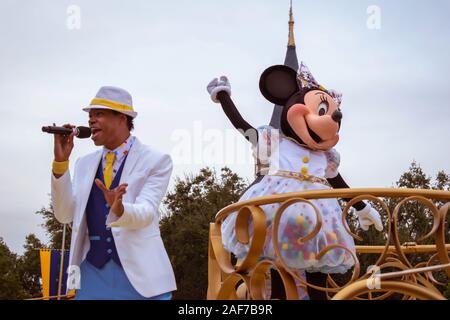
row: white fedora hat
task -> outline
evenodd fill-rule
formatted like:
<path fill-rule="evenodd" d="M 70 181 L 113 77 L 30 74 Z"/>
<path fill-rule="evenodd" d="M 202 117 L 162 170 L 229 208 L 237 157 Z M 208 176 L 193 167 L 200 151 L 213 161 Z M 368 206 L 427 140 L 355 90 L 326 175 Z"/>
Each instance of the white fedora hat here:
<path fill-rule="evenodd" d="M 130 94 L 125 90 L 117 87 L 109 86 L 102 86 L 88 107 L 83 108 L 84 111 L 88 112 L 92 109 L 107 109 L 116 111 L 125 114 L 134 118 L 137 116 L 137 112 L 134 111 L 132 103 L 132 98 Z"/>

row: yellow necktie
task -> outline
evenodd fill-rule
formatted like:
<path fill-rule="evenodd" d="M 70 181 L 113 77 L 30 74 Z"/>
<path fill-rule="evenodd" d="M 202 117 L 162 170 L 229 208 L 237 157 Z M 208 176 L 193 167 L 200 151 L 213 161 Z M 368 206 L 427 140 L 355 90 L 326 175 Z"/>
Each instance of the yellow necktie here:
<path fill-rule="evenodd" d="M 104 178 L 105 186 L 109 189 L 111 185 L 112 181 L 113 169 L 113 165 L 115 158 L 115 153 L 111 152 L 106 154 L 106 164 L 104 174 Z"/>

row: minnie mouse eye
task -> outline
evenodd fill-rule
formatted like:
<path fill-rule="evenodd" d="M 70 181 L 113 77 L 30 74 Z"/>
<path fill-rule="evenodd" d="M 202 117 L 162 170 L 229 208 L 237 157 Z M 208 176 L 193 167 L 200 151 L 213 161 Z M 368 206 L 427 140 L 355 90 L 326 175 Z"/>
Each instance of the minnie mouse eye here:
<path fill-rule="evenodd" d="M 326 101 L 322 101 L 319 105 L 317 111 L 318 115 L 321 116 L 325 115 L 328 111 L 328 103 Z"/>

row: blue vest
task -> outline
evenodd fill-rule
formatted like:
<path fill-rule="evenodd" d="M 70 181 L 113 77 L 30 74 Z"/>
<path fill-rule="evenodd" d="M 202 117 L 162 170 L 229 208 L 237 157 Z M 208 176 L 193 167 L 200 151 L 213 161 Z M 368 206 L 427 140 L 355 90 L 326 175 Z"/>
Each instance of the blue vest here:
<path fill-rule="evenodd" d="M 90 242 L 90 249 L 87 255 L 87 261 L 97 268 L 102 268 L 111 258 L 120 266 L 122 266 L 118 255 L 111 229 L 106 227 L 106 219 L 110 209 L 104 197 L 103 193 L 94 182 L 90 193 L 86 209 L 87 224 Z M 112 189 L 118 186 L 126 159 L 126 157 L 122 163 L 112 182 L 110 189 Z M 101 160 L 95 177 L 104 182 L 102 166 L 102 162 Z"/>

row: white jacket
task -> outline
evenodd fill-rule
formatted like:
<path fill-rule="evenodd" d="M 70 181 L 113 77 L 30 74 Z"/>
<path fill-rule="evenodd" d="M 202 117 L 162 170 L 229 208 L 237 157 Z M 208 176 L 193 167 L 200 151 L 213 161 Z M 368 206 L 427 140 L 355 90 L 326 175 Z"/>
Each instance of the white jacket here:
<path fill-rule="evenodd" d="M 149 297 L 176 290 L 176 283 L 172 267 L 160 236 L 158 208 L 162 199 L 166 192 L 172 170 L 172 162 L 170 156 L 142 144 L 136 139 L 127 157 L 119 184 L 128 183 L 127 191 L 123 197 L 124 214 L 118 219 L 111 211 L 107 218 L 107 223 L 111 228 L 118 254 L 125 272 L 134 288 L 144 297 Z M 54 212 L 56 219 L 62 223 L 73 223 L 69 262 L 69 266 L 80 266 L 81 262 L 85 259 L 90 247 L 85 210 L 96 172 L 102 156 L 102 150 L 80 157 L 76 162 L 72 182 L 69 170 L 58 179 L 51 175 L 51 193 Z"/>

